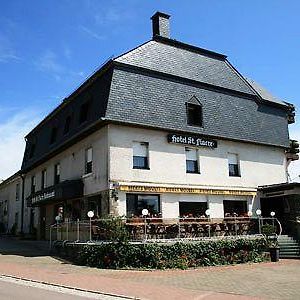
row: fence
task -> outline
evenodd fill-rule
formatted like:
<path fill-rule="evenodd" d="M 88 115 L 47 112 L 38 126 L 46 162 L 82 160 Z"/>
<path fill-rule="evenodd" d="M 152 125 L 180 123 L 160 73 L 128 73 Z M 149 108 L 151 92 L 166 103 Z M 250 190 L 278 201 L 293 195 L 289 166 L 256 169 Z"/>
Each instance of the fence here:
<path fill-rule="evenodd" d="M 267 224 L 278 236 L 282 233 L 281 223 L 275 218 L 264 218 L 260 217 L 256 218 L 242 217 L 227 217 L 221 220 L 214 220 L 207 218 L 178 218 L 174 219 L 158 218 L 154 218 L 116 219 L 122 226 L 124 225 L 131 241 L 161 240 L 170 239 L 199 239 L 203 238 L 262 234 Z M 60 223 L 50 226 L 50 243 L 56 240 L 63 241 L 63 240 L 80 242 L 91 241 L 105 241 L 110 240 L 111 233 L 114 229 L 110 226 L 113 219 L 96 219 L 98 220 L 68 222 Z"/>

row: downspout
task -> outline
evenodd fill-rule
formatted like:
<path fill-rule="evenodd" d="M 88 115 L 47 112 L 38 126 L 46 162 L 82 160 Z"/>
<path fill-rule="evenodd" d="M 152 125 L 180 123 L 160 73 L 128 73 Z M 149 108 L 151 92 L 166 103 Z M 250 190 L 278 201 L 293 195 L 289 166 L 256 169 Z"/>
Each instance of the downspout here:
<path fill-rule="evenodd" d="M 24 207 L 25 201 L 24 197 L 25 193 L 25 176 L 27 175 L 21 174 L 20 175 L 20 176 L 22 180 L 22 194 L 21 211 L 21 232 L 20 232 L 22 236 L 24 233 Z"/>

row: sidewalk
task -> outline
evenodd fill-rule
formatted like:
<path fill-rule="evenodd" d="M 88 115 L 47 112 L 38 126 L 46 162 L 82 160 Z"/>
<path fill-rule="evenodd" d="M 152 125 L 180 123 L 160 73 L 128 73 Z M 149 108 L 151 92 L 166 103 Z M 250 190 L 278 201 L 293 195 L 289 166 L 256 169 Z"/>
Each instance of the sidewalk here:
<path fill-rule="evenodd" d="M 139 298 L 156 300 L 167 299 L 249 299 L 299 299 L 300 289 L 300 260 L 283 260 L 278 263 L 270 263 L 215 267 L 210 267 L 188 270 L 142 271 L 116 270 L 104 270 L 72 265 L 46 255 L 39 252 L 39 256 L 34 256 L 29 250 L 34 247 L 33 242 L 21 242 L 1 239 L 0 244 L 0 275 L 8 275 L 71 287 L 75 287 L 93 291 Z M 25 253 L 22 257 L 20 249 L 23 249 Z M 7 249 L 2 253 L 1 249 Z"/>

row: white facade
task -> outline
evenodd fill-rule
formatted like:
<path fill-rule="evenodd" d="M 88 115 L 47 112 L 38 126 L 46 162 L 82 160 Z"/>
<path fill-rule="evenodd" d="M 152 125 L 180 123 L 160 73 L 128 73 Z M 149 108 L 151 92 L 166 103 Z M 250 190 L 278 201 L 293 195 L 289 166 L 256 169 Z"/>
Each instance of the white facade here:
<path fill-rule="evenodd" d="M 217 140 L 218 145 L 215 149 L 202 147 L 197 148 L 199 168 L 200 174 L 186 174 L 186 158 L 184 145 L 172 144 L 167 142 L 167 132 L 145 129 L 111 125 L 109 129 L 109 173 L 110 181 L 118 183 L 118 185 L 137 186 L 187 188 L 198 188 L 210 190 L 216 190 L 233 191 L 231 195 L 213 195 L 209 192 L 200 194 L 188 194 L 166 193 L 160 194 L 162 216 L 166 218 L 175 218 L 179 216 L 179 202 L 207 202 L 213 218 L 224 218 L 223 200 L 243 200 L 247 201 L 248 210 L 254 212 L 259 205 L 259 201 L 254 195 L 258 186 L 286 182 L 286 161 L 284 149 L 268 146 L 222 140 Z M 133 150 L 136 141 L 149 143 L 149 169 L 133 169 Z M 229 176 L 228 166 L 230 154 L 237 154 L 240 176 L 234 177 Z M 118 196 L 118 211 L 120 215 L 126 215 L 126 193 L 119 191 Z M 250 195 L 244 196 L 234 195 L 234 191 L 248 191 Z"/>
<path fill-rule="evenodd" d="M 195 174 L 186 173 L 186 145 L 169 143 L 167 139 L 168 132 L 132 127 L 113 125 L 107 125 L 84 139 L 43 163 L 26 174 L 25 181 L 24 199 L 31 195 L 31 177 L 35 176 L 36 187 L 34 191 L 40 191 L 42 187 L 42 171 L 46 169 L 46 188 L 54 185 L 54 165 L 60 163 L 60 182 L 81 178 L 84 185 L 83 198 L 104 193 L 108 196 L 106 200 L 103 196 L 101 201 L 107 201 L 108 213 L 127 216 L 126 194 L 152 195 L 159 195 L 161 214 L 163 218 L 177 218 L 180 214 L 179 207 L 181 203 L 205 203 L 211 212 L 210 218 L 220 219 L 224 217 L 224 200 L 247 201 L 247 211 L 255 212 L 260 205 L 256 192 L 258 186 L 286 182 L 286 162 L 284 149 L 277 147 L 217 139 L 218 148 L 197 147 L 197 154 L 199 173 Z M 46 203 L 34 208 L 27 207 L 25 199 L 24 218 L 24 232 L 30 232 L 30 225 L 39 228 L 41 220 L 41 207 L 45 206 L 45 220 L 46 226 L 53 224 L 56 213 L 54 209 L 56 203 Z M 19 177 L 0 189 L 0 200 L 8 199 L 9 204 L 8 227 L 12 227 L 17 213 L 17 218 L 21 218 L 21 201 L 15 201 L 16 183 L 22 183 Z M 141 156 L 148 155 L 149 169 L 133 169 L 133 158 L 134 152 Z M 236 155 L 240 176 L 233 177 L 229 176 L 228 165 L 232 160 L 232 154 Z M 86 149 L 92 147 L 92 173 L 85 174 Z M 142 149 L 135 149 L 137 141 L 147 144 L 147 153 Z"/>

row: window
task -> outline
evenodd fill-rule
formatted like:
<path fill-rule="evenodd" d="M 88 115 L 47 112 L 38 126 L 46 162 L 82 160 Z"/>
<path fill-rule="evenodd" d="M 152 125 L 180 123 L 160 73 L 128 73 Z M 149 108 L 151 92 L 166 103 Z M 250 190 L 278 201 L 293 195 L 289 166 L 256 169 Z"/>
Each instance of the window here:
<path fill-rule="evenodd" d="M 85 102 L 87 103 L 82 104 L 80 110 L 79 120 L 79 124 L 83 123 L 83 122 L 87 121 L 88 117 L 89 107 L 89 102 Z"/>
<path fill-rule="evenodd" d="M 32 194 L 35 193 L 36 187 L 36 177 L 33 175 L 31 178 L 31 192 Z"/>
<path fill-rule="evenodd" d="M 134 142 L 133 145 L 133 168 L 136 169 L 149 169 L 148 154 L 148 143 L 142 142 Z"/>
<path fill-rule="evenodd" d="M 228 160 L 229 172 L 229 176 L 240 176 L 238 161 L 238 155 L 236 154 L 228 153 Z"/>
<path fill-rule="evenodd" d="M 71 116 L 68 116 L 65 121 L 64 128 L 64 129 L 63 133 L 66 134 L 69 132 L 71 123 Z"/>
<path fill-rule="evenodd" d="M 54 168 L 54 184 L 58 184 L 60 181 L 60 165 L 59 163 L 55 165 Z"/>
<path fill-rule="evenodd" d="M 41 178 L 41 189 L 45 189 L 47 185 L 47 172 L 45 168 L 43 171 L 42 169 Z"/>
<path fill-rule="evenodd" d="M 224 215 L 225 217 L 242 216 L 248 216 L 247 213 L 248 212 L 247 207 L 247 201 L 229 200 L 224 200 L 223 203 L 224 211 Z"/>
<path fill-rule="evenodd" d="M 34 155 L 35 151 L 35 147 L 36 147 L 34 143 L 32 143 L 30 147 L 29 156 L 29 158 L 32 158 Z"/>
<path fill-rule="evenodd" d="M 15 214 L 15 222 L 14 222 L 18 228 L 18 224 L 19 222 L 18 223 L 19 219 L 19 214 L 17 211 Z"/>
<path fill-rule="evenodd" d="M 186 160 L 186 172 L 189 173 L 199 173 L 198 158 L 198 151 L 195 149 L 189 148 L 185 148 Z"/>
<path fill-rule="evenodd" d="M 179 202 L 179 209 L 180 217 L 206 217 L 205 211 L 207 210 L 207 202 Z"/>
<path fill-rule="evenodd" d="M 20 184 L 18 184 L 20 183 L 16 184 L 16 187 L 15 200 L 18 201 L 20 200 Z"/>
<path fill-rule="evenodd" d="M 8 213 L 8 202 L 6 199 L 4 202 L 3 214 L 6 216 Z"/>
<path fill-rule="evenodd" d="M 51 132 L 50 143 L 51 144 L 55 143 L 57 138 L 57 134 L 58 130 L 57 127 L 53 127 Z"/>
<path fill-rule="evenodd" d="M 187 124 L 193 126 L 202 126 L 202 106 L 200 105 L 190 103 L 186 103 L 187 117 Z"/>
<path fill-rule="evenodd" d="M 160 213 L 160 199 L 159 195 L 154 195 L 134 194 L 126 194 L 126 199 L 127 217 L 141 217 L 142 215 L 142 210 L 147 208 L 149 212 L 149 216 L 154 217 L 159 217 Z"/>
<path fill-rule="evenodd" d="M 92 168 L 93 164 L 92 159 L 93 156 L 92 151 L 92 147 L 91 147 L 87 149 L 86 148 L 85 155 L 85 174 L 93 173 L 92 172 Z"/>

